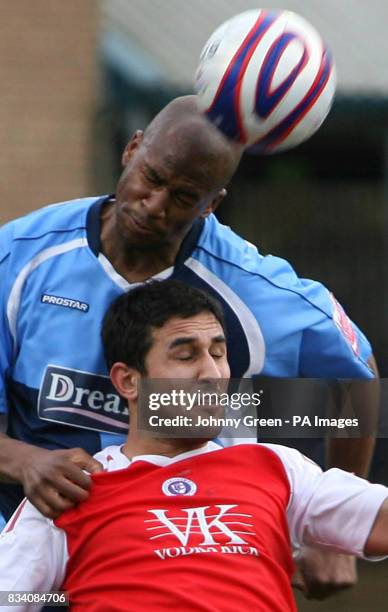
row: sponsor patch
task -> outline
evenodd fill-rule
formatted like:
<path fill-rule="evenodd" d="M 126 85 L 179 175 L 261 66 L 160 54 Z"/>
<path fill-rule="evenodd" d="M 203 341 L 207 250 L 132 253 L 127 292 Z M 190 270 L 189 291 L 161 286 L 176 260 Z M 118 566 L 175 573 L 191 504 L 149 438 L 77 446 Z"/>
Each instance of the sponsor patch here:
<path fill-rule="evenodd" d="M 250 514 L 239 512 L 239 506 L 235 504 L 216 504 L 216 505 L 180 509 L 174 508 L 170 516 L 168 510 L 162 509 L 147 510 L 152 517 L 145 520 L 146 527 L 151 541 L 166 543 L 166 548 L 154 549 L 155 554 L 162 560 L 183 556 L 214 553 L 221 554 L 234 554 L 259 556 L 259 551 L 255 546 L 251 546 L 241 535 L 257 536 L 254 530 L 253 518 Z"/>
<path fill-rule="evenodd" d="M 355 355 L 359 358 L 360 350 L 357 335 L 351 321 L 340 304 L 336 299 L 332 293 L 330 293 L 330 297 L 333 305 L 333 319 L 338 329 L 339 329 L 350 345 Z"/>
<path fill-rule="evenodd" d="M 120 397 L 107 376 L 50 365 L 45 370 L 40 387 L 38 402 L 38 416 L 42 419 L 63 424 L 105 432 L 125 434 L 128 429 L 129 419 L 127 406 L 124 400 Z"/>
<path fill-rule="evenodd" d="M 42 294 L 41 299 L 42 304 L 48 304 L 56 306 L 59 306 L 72 309 L 76 309 L 83 312 L 87 312 L 89 309 L 89 304 L 75 299 L 59 296 L 48 294 Z"/>

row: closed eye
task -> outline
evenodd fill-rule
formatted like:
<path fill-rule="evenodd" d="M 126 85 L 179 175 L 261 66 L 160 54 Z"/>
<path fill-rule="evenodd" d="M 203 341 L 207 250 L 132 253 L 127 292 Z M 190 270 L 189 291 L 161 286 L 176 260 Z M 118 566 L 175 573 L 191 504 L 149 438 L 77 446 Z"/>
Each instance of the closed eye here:
<path fill-rule="evenodd" d="M 186 197 L 178 195 L 175 195 L 175 201 L 178 206 L 182 208 L 188 209 L 194 207 L 197 201 L 193 199 L 189 199 Z"/>
<path fill-rule="evenodd" d="M 182 350 L 176 352 L 172 354 L 172 358 L 178 360 L 183 361 L 187 361 L 193 358 L 195 354 L 195 352 L 187 350 Z"/>
<path fill-rule="evenodd" d="M 143 175 L 147 182 L 151 183 L 152 184 L 159 185 L 163 184 L 163 178 L 159 176 L 157 172 L 155 171 L 150 167 L 146 165 L 143 170 Z"/>
<path fill-rule="evenodd" d="M 162 183 L 162 181 L 156 176 L 146 173 L 144 175 L 146 181 L 151 184 L 154 185 L 161 185 Z"/>

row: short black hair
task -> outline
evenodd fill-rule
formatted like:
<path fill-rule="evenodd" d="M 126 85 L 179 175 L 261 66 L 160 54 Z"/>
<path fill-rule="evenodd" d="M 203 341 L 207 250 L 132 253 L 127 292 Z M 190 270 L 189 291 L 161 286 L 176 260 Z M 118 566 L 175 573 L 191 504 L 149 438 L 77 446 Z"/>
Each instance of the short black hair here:
<path fill-rule="evenodd" d="M 102 328 L 102 337 L 106 360 L 109 370 L 115 362 L 123 362 L 127 365 L 136 369 L 142 374 L 146 374 L 145 359 L 152 345 L 152 330 L 161 327 L 173 317 L 189 318 L 208 311 L 215 316 L 225 332 L 225 323 L 222 308 L 218 301 L 202 290 L 186 285 L 178 280 L 165 280 L 148 282 L 120 296 L 112 302 L 104 317 Z"/>

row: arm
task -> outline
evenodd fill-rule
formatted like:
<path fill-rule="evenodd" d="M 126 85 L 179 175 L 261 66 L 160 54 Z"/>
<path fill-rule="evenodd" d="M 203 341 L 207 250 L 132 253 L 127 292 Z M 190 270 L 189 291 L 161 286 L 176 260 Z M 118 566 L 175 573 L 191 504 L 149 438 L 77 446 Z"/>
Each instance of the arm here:
<path fill-rule="evenodd" d="M 298 558 L 302 571 L 297 586 L 306 592 L 309 597 L 321 599 L 351 584 L 352 572 L 344 555 L 355 555 L 361 557 L 372 552 L 365 546 L 374 524 L 379 531 L 387 528 L 385 524 L 375 520 L 381 506 L 388 497 L 388 489 L 380 485 L 372 485 L 366 481 L 346 472 L 336 469 L 324 472 L 315 464 L 295 450 L 275 445 L 270 447 L 279 455 L 286 470 L 290 483 L 292 494 L 288 510 L 288 518 L 292 542 L 300 551 Z M 380 554 L 374 549 L 372 554 Z M 334 558 L 334 566 L 329 562 Z M 342 553 L 337 556 L 332 553 Z"/>
<path fill-rule="evenodd" d="M 325 287 L 319 283 L 304 279 L 299 279 L 288 263 L 274 258 L 263 258 L 260 265 L 280 290 L 287 288 L 287 294 L 281 291 L 278 295 L 277 303 L 286 304 L 290 319 L 290 329 L 300 336 L 297 375 L 304 378 L 349 379 L 373 379 L 373 373 L 368 363 L 371 353 L 371 346 L 363 334 L 348 318 L 341 307 Z M 309 558 L 310 569 L 308 577 L 308 585 L 304 580 L 304 587 L 313 596 L 322 596 L 319 584 L 323 584 L 324 592 L 330 592 L 332 584 L 333 591 L 355 583 L 356 576 L 354 559 L 341 557 L 330 551 L 319 552 L 313 551 Z M 373 439 L 374 431 L 372 426 L 372 434 L 360 439 L 330 440 L 328 451 L 328 464 L 339 466 L 363 475 L 367 473 L 374 443 Z M 373 397 L 366 396 L 361 407 L 364 413 L 369 412 L 373 420 L 377 420 Z"/>
<path fill-rule="evenodd" d="M 85 470 L 91 473 L 102 471 L 102 465 L 82 449 L 78 448 L 63 450 L 49 450 L 33 446 L 11 438 L 4 433 L 0 433 L 0 481 L 7 482 L 18 482 L 22 484 L 26 496 L 37 509 L 46 517 L 55 518 L 62 512 L 87 498 L 91 482 L 90 476 L 83 471 Z"/>
<path fill-rule="evenodd" d="M 380 397 L 379 373 L 373 354 L 368 360 L 368 365 L 375 374 L 376 380 L 353 380 L 350 387 L 339 399 L 339 404 L 345 405 L 346 401 L 351 404 L 352 413 L 359 417 L 361 425 L 361 431 L 370 434 L 357 438 L 328 438 L 326 446 L 326 464 L 328 468 L 337 467 L 367 479 L 375 445 L 374 433 L 377 427 Z M 324 599 L 356 584 L 357 578 L 356 557 L 343 554 L 339 554 L 309 546 L 305 546 L 301 549 L 298 561 L 298 571 L 293 585 L 302 590 L 309 599 Z"/>
<path fill-rule="evenodd" d="M 322 361 L 324 361 L 323 374 L 329 378 L 352 378 L 350 385 L 345 391 L 345 386 L 340 384 L 340 391 L 336 399 L 336 406 L 339 412 L 350 410 L 350 416 L 358 416 L 360 424 L 360 438 L 328 438 L 326 446 L 326 467 L 337 467 L 364 477 L 368 475 L 374 449 L 379 407 L 379 381 L 367 378 L 373 374 L 378 378 L 378 372 L 375 360 L 371 354 L 371 347 L 362 333 L 348 318 L 336 301 L 332 298 L 326 310 L 328 316 L 318 320 L 314 329 L 307 332 L 304 339 L 308 358 L 303 362 L 304 376 L 320 376 Z M 354 557 L 308 546 L 304 546 L 300 553 L 298 564 L 299 572 L 295 579 L 297 587 L 302 589 L 309 598 L 321 599 L 354 585 L 357 580 L 356 564 Z M 318 350 L 312 362 L 310 360 L 318 346 Z M 322 299 L 326 298 L 323 292 Z"/>
<path fill-rule="evenodd" d="M 26 495 L 35 506 L 46 516 L 54 518 L 64 510 L 85 499 L 90 485 L 90 477 L 82 471 L 94 472 L 101 470 L 101 464 L 81 449 L 58 450 L 50 451 L 13 439 L 6 435 L 5 430 L 8 409 L 7 400 L 7 374 L 14 366 L 14 345 L 7 315 L 7 305 L 9 298 L 6 288 L 10 255 L 8 244 L 10 225 L 0 230 L 0 292 L 0 482 L 17 482 L 22 484 Z"/>
<path fill-rule="evenodd" d="M 362 421 L 362 426 L 359 431 L 359 439 L 354 438 L 343 441 L 330 442 L 328 454 L 328 465 L 343 468 L 361 475 L 366 475 L 372 454 L 378 409 L 378 390 L 372 389 L 368 382 L 375 378 L 377 371 L 372 354 L 372 348 L 364 334 L 349 318 L 341 306 L 325 286 L 318 282 L 299 278 L 288 263 L 277 258 L 266 257 L 256 263 L 262 275 L 270 279 L 275 288 L 274 313 L 281 321 L 285 311 L 289 313 L 287 332 L 295 335 L 297 350 L 297 371 L 292 376 L 313 379 L 321 378 L 333 381 L 345 379 L 354 383 L 354 408 Z M 336 408 L 342 408 L 341 397 L 337 397 Z M 253 307 L 260 314 L 259 304 L 253 303 Z M 358 392 L 362 392 L 363 398 L 356 402 Z M 282 358 L 287 364 L 287 354 L 283 353 Z M 281 305 L 281 309 L 275 310 L 276 304 Z M 278 339 L 280 348 L 282 339 L 279 335 Z M 339 386 L 345 391 L 342 381 Z M 272 376 L 277 375 L 273 369 Z"/>
<path fill-rule="evenodd" d="M 338 469 L 332 469 L 324 472 L 315 464 L 295 450 L 281 446 L 277 447 L 271 445 L 282 461 L 289 479 L 292 493 L 288 509 L 288 517 L 291 539 L 298 546 L 305 544 L 317 546 L 330 550 L 353 555 L 363 558 L 369 543 L 369 539 L 374 531 L 373 542 L 386 527 L 388 518 L 386 506 L 388 498 L 388 488 L 378 484 L 372 484 L 354 475 Z M 388 538 L 386 534 L 379 554 L 388 554 L 388 547 L 385 548 Z M 371 554 L 368 548 L 367 554 Z"/>
<path fill-rule="evenodd" d="M 310 378 L 324 377 L 331 380 L 340 379 L 337 391 L 333 396 L 332 408 L 334 407 L 333 417 L 343 416 L 356 417 L 360 420 L 358 437 L 328 439 L 326 462 L 327 467 L 338 467 L 363 477 L 367 477 L 372 456 L 379 409 L 379 387 L 377 366 L 371 351 L 371 346 L 363 334 L 347 316 L 334 297 L 317 283 L 317 300 L 322 306 L 322 313 L 314 312 L 315 319 L 312 325 L 304 331 L 301 349 L 301 375 Z"/>
<path fill-rule="evenodd" d="M 0 591 L 39 591 L 48 592 L 52 590 L 58 590 L 63 582 L 68 555 L 65 535 L 63 531 L 54 526 L 52 522 L 42 516 L 28 501 L 24 500 L 19 507 L 0 536 Z M 41 609 L 42 605 L 24 604 L 20 606 L 1 607 L 6 612 L 36 611 Z"/>
<path fill-rule="evenodd" d="M 343 403 L 347 399 L 351 404 L 353 412 L 359 417 L 362 430 L 371 434 L 360 438 L 332 438 L 328 441 L 327 450 L 327 467 L 338 467 L 346 471 L 350 471 L 361 477 L 367 478 L 375 444 L 375 438 L 372 432 L 376 431 L 379 411 L 380 393 L 379 374 L 376 362 L 373 355 L 368 359 L 368 363 L 375 376 L 375 380 L 363 381 L 353 380 L 347 398 L 342 398 Z"/>

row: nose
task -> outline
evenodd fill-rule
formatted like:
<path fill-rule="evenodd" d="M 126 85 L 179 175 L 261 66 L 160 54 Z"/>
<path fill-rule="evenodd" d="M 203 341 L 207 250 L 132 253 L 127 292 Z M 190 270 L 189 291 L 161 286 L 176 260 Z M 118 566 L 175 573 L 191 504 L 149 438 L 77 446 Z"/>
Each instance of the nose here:
<path fill-rule="evenodd" d="M 207 379 L 219 379 L 223 377 L 223 373 L 221 369 L 216 361 L 210 353 L 205 353 L 202 358 L 199 365 L 199 373 L 198 380 L 204 381 Z"/>
<path fill-rule="evenodd" d="M 150 216 L 159 218 L 165 216 L 168 199 L 168 193 L 166 188 L 161 187 L 157 189 L 153 189 L 142 201 L 142 204 L 146 209 Z"/>

